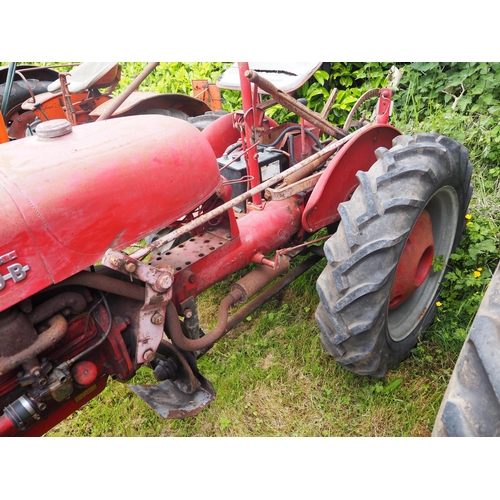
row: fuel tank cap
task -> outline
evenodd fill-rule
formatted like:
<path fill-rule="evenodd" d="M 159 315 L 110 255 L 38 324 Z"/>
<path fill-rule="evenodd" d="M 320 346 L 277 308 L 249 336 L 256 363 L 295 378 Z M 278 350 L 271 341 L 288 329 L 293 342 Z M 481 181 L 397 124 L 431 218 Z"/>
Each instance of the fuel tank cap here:
<path fill-rule="evenodd" d="M 36 134 L 39 138 L 46 139 L 54 138 L 62 136 L 68 134 L 72 132 L 72 126 L 68 120 L 64 119 L 54 119 L 39 124 L 36 129 Z"/>

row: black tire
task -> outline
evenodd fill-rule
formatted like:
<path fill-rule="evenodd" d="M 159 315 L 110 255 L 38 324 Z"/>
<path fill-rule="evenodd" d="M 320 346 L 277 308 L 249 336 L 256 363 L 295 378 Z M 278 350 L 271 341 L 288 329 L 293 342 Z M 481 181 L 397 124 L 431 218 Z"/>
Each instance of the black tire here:
<path fill-rule="evenodd" d="M 180 120 L 188 121 L 189 117 L 187 114 L 180 110 L 172 108 L 167 109 L 157 108 L 152 108 L 145 111 L 145 114 L 156 114 L 165 116 L 169 116 L 175 118 L 182 119 Z"/>
<path fill-rule="evenodd" d="M 10 90 L 6 116 L 9 116 L 9 110 L 21 104 L 26 100 L 32 96 L 28 88 L 28 87 L 24 81 L 14 81 Z M 35 95 L 42 93 L 47 92 L 47 87 L 53 82 L 49 81 L 43 81 L 32 79 L 27 81 L 29 86 Z M 0 108 L 5 97 L 6 84 L 2 84 L 0 87 Z"/>
<path fill-rule="evenodd" d="M 445 273 L 445 266 L 439 271 L 429 273 L 421 285 L 397 308 L 388 310 L 396 269 L 409 236 L 417 220 L 424 210 L 430 214 L 434 244 L 434 255 L 443 257 L 442 263 L 447 263 L 450 254 L 460 241 L 472 190 L 470 183 L 472 168 L 465 148 L 452 139 L 434 134 L 421 134 L 414 137 L 402 136 L 395 138 L 391 149 L 380 148 L 375 152 L 378 159 L 368 172 L 357 172 L 360 184 L 349 201 L 340 205 L 341 222 L 337 231 L 325 244 L 325 253 L 328 263 L 317 282 L 320 303 L 315 314 L 324 348 L 341 365 L 354 373 L 381 378 L 407 356 L 416 344 L 420 334 L 430 325 L 437 308 L 435 304 L 439 291 L 439 285 Z"/>
<path fill-rule="evenodd" d="M 189 118 L 188 121 L 198 128 L 198 130 L 202 131 L 222 116 L 223 116 L 229 113 L 223 110 L 216 111 L 211 111 L 207 112 L 203 115 L 194 116 Z"/>
<path fill-rule="evenodd" d="M 433 429 L 432 437 L 500 437 L 500 274 L 500 266 L 491 281 L 460 354 L 441 404 Z"/>

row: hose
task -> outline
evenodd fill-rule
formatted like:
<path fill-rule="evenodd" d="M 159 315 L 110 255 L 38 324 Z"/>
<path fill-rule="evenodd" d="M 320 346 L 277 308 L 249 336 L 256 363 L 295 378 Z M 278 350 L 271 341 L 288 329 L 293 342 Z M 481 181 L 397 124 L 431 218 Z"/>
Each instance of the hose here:
<path fill-rule="evenodd" d="M 12 86 L 17 65 L 17 62 L 10 62 L 9 66 L 6 83 L 5 91 L 2 103 L 1 109 L 1 113 L 4 117 L 6 115 L 9 98 Z"/>

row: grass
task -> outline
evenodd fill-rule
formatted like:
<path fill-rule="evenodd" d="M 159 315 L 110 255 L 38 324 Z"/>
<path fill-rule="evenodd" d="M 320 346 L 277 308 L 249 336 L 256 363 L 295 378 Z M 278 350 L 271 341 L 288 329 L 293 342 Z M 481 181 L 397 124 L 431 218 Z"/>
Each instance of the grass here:
<path fill-rule="evenodd" d="M 466 334 L 480 300 L 473 296 L 439 309 L 434 322 L 408 358 L 381 381 L 356 375 L 345 370 L 335 363 L 322 348 L 314 315 L 318 300 L 315 283 L 326 261 L 322 260 L 229 333 L 198 361 L 200 372 L 212 382 L 217 394 L 216 399 L 197 416 L 181 420 L 163 420 L 124 384 L 113 380 L 101 394 L 49 432 L 48 436 L 84 436 L 205 437 L 278 436 L 357 437 L 361 436 L 412 437 L 430 436 L 438 409 Z M 219 303 L 228 291 L 231 281 L 230 277 L 203 293 L 197 300 L 202 326 L 206 332 L 213 327 Z M 496 196 L 479 189 L 473 197 L 470 209 L 474 219 L 484 207 L 495 204 Z M 131 384 L 156 383 L 149 370 L 141 367 Z M 484 289 L 478 291 L 479 299 L 488 283 L 485 278 Z"/>
<path fill-rule="evenodd" d="M 318 300 L 315 283 L 326 261 L 322 260 L 225 336 L 198 361 L 200 372 L 212 382 L 217 394 L 216 399 L 197 416 L 181 420 L 163 420 L 124 384 L 112 380 L 102 394 L 50 431 L 47 436 L 55 436 L 232 437 L 252 436 L 357 437 L 430 437 L 438 409 L 463 342 L 479 302 L 473 297 L 439 310 L 429 330 L 408 358 L 381 381 L 350 373 L 335 363 L 322 348 L 314 315 Z M 197 300 L 202 326 L 206 332 L 213 327 L 219 303 L 229 290 L 230 278 L 203 293 Z M 471 203 L 471 214 L 479 214 L 480 207 L 493 204 L 495 197 L 479 189 Z M 141 367 L 131 384 L 156 383 L 148 369 Z M 467 306 L 473 298 L 477 303 Z"/>
<path fill-rule="evenodd" d="M 101 395 L 49 432 L 48 436 L 148 436 L 152 437 L 219 436 L 430 436 L 436 414 L 456 357 L 429 340 L 424 340 L 403 363 L 383 380 L 370 379 L 347 372 L 333 361 L 322 349 L 314 316 L 317 299 L 314 282 L 324 264 L 320 263 L 256 312 L 250 320 L 240 324 L 199 360 L 199 369 L 213 384 L 217 393 L 216 399 L 196 417 L 182 420 L 162 420 L 124 384 L 112 380 Z M 200 312 L 215 309 L 220 296 L 217 291 L 201 295 L 199 303 Z M 142 367 L 130 383 L 137 384 L 155 383 L 149 371 Z"/>

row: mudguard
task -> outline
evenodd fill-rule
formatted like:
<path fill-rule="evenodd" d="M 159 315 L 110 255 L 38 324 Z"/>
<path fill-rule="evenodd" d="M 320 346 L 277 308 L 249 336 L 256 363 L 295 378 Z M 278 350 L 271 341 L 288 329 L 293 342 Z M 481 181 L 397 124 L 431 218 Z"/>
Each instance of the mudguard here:
<path fill-rule="evenodd" d="M 204 102 L 191 96 L 180 94 L 161 94 L 154 92 L 133 92 L 118 108 L 111 117 L 127 116 L 143 114 L 152 109 L 173 109 L 181 111 L 190 117 L 202 115 L 207 112 L 211 111 L 210 107 Z M 90 113 L 91 118 L 96 119 L 100 116 L 113 104 L 111 100 L 102 104 Z"/>
<path fill-rule="evenodd" d="M 330 162 L 312 192 L 302 216 L 302 226 L 306 231 L 313 232 L 319 229 L 339 220 L 338 205 L 351 197 L 359 182 L 356 177 L 358 170 L 367 171 L 376 160 L 374 152 L 378 147 L 392 148 L 392 139 L 401 134 L 396 128 L 389 125 L 375 125 L 362 132 L 339 151 Z"/>

